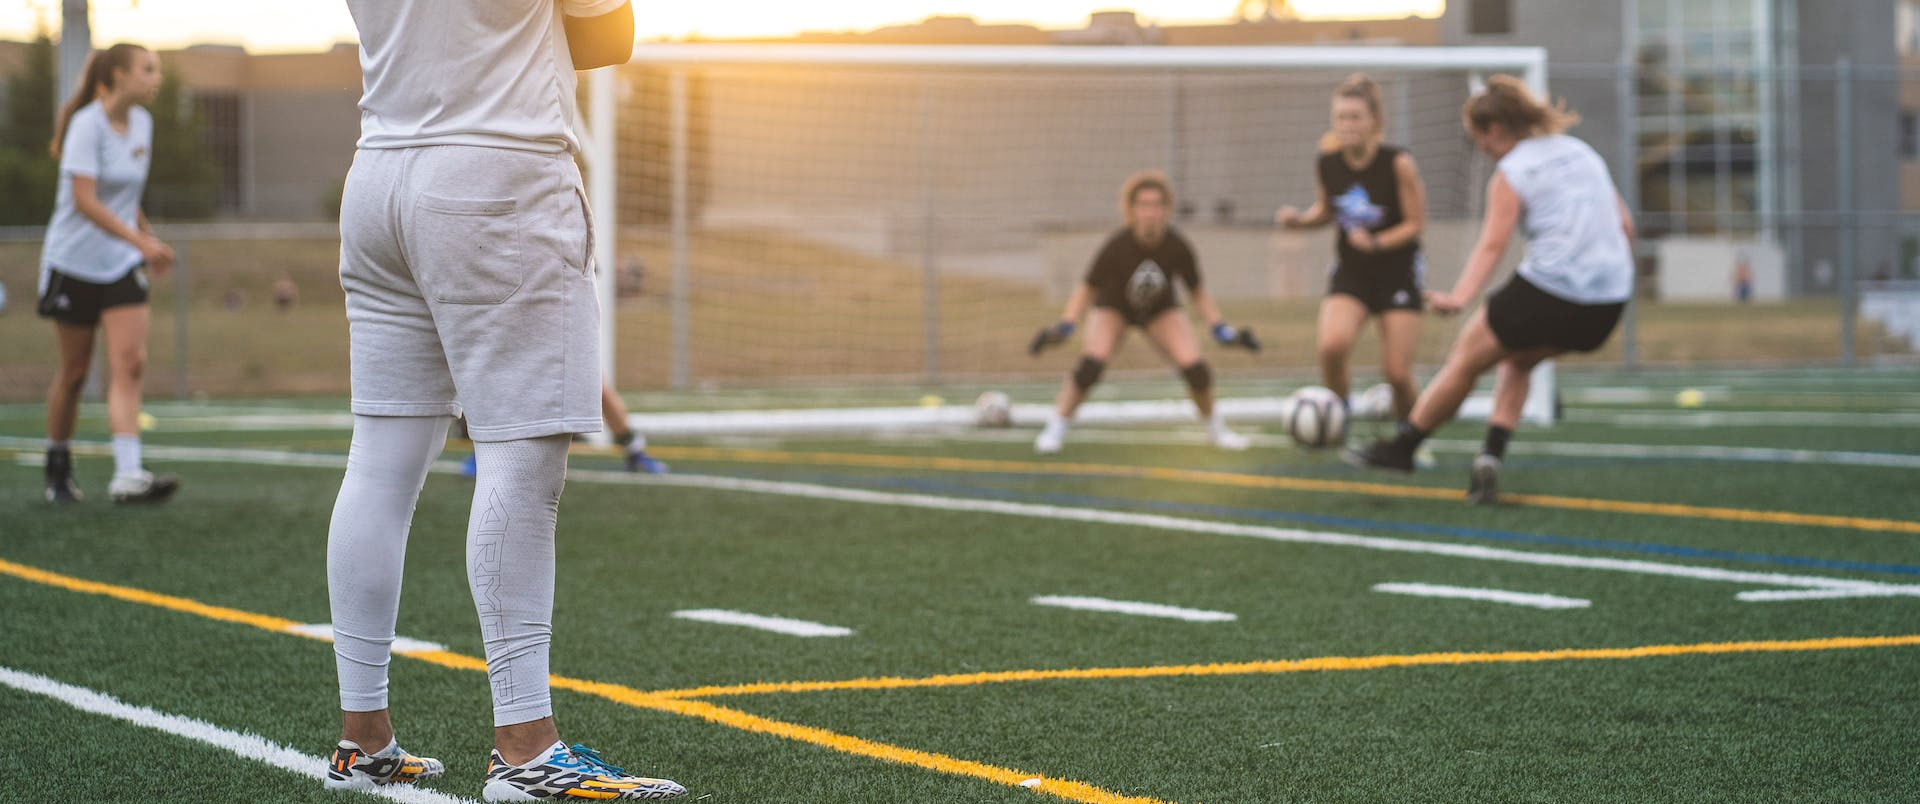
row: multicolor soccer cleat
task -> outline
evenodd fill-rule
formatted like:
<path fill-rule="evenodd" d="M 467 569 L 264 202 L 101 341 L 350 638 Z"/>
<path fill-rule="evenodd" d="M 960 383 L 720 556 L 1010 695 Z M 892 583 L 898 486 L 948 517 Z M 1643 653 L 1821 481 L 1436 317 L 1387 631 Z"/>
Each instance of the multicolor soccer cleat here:
<path fill-rule="evenodd" d="M 569 747 L 557 741 L 546 753 L 523 766 L 514 766 L 505 762 L 496 749 L 491 756 L 483 798 L 490 802 L 508 802 L 550 800 L 660 800 L 676 798 L 687 793 L 684 787 L 670 780 L 629 776 L 622 769 L 607 762 L 591 749 L 577 744 Z"/>
<path fill-rule="evenodd" d="M 444 773 L 444 766 L 439 760 L 415 756 L 400 748 L 396 740 L 377 753 L 368 753 L 351 741 L 342 740 L 330 758 L 323 786 L 331 790 L 356 790 L 365 791 L 389 784 L 405 784 L 441 777 Z"/>

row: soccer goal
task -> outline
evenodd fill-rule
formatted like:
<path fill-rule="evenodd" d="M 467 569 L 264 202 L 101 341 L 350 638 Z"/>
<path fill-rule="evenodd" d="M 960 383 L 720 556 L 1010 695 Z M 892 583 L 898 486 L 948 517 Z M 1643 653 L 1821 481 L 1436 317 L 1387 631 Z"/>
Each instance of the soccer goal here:
<path fill-rule="evenodd" d="M 1408 147 L 1422 167 L 1429 221 L 1423 241 L 1429 287 L 1449 287 L 1472 245 L 1490 167 L 1461 131 L 1459 109 L 1484 75 L 1514 73 L 1545 93 L 1546 53 L 1540 48 L 909 46 L 645 44 L 627 67 L 594 75 L 588 86 L 588 178 L 598 217 L 608 375 L 627 388 L 962 384 L 1056 380 L 1068 363 L 1059 351 L 1033 360 L 1023 350 L 1032 329 L 1054 319 L 1103 238 L 1119 226 L 1119 185 L 1136 170 L 1161 169 L 1173 179 L 1177 225 L 1195 245 L 1206 282 L 1232 322 L 1256 328 L 1268 346 L 1263 356 L 1215 355 L 1223 378 L 1302 376 L 1314 365 L 1314 316 L 1333 254 L 1333 231 L 1277 232 L 1271 223 L 1277 206 L 1311 204 L 1317 143 L 1327 128 L 1330 93 L 1349 72 L 1366 71 L 1384 88 L 1387 141 Z M 1164 375 L 1161 359 L 1138 338 L 1116 359 L 1111 377 Z M 1419 359 L 1437 364 L 1458 322 L 1431 319 Z M 1552 420 L 1551 368 L 1535 384 L 1529 419 Z M 1370 381 L 1375 361 L 1361 354 L 1353 367 L 1360 388 Z"/>

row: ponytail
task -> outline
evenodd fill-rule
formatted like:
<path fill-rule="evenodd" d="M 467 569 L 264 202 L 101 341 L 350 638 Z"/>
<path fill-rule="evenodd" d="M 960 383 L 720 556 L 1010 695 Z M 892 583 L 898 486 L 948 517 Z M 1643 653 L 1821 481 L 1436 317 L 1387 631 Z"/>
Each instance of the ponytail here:
<path fill-rule="evenodd" d="M 1332 97 L 1335 101 L 1343 97 L 1359 99 L 1365 103 L 1374 121 L 1373 137 L 1377 141 L 1383 137 L 1385 127 L 1384 106 L 1381 89 L 1377 82 L 1365 73 L 1352 73 L 1335 90 Z M 1320 137 L 1319 150 L 1323 153 L 1331 153 L 1339 150 L 1341 146 L 1337 134 L 1330 129 Z"/>
<path fill-rule="evenodd" d="M 1567 108 L 1564 99 L 1551 105 L 1535 97 L 1521 80 L 1509 75 L 1494 75 L 1488 79 L 1486 88 L 1469 99 L 1462 108 L 1463 122 L 1474 131 L 1485 131 L 1493 124 L 1500 124 L 1513 138 L 1520 139 L 1542 135 L 1563 133 L 1581 121 L 1578 113 Z"/>
<path fill-rule="evenodd" d="M 73 94 L 60 109 L 49 151 L 56 160 L 61 157 L 64 137 L 72 118 L 81 108 L 95 100 L 103 89 L 112 89 L 114 71 L 131 69 L 135 53 L 147 50 L 139 45 L 121 43 L 93 53 L 89 56 L 80 81 Z"/>

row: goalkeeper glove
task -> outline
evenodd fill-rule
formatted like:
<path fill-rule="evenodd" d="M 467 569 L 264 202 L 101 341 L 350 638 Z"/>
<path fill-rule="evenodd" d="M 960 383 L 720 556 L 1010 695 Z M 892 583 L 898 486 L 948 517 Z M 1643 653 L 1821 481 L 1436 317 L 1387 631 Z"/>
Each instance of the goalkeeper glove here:
<path fill-rule="evenodd" d="M 1030 343 L 1028 351 L 1030 355 L 1037 355 L 1045 349 L 1062 343 L 1072 335 L 1075 329 L 1075 323 L 1063 320 L 1049 327 L 1044 327 L 1037 332 Z"/>

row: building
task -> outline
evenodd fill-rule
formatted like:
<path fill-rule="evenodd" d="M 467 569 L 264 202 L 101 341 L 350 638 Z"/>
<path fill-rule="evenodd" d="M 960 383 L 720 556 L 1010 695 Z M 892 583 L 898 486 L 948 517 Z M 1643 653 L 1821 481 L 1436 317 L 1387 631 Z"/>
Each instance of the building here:
<path fill-rule="evenodd" d="M 1899 108 L 1920 108 L 1913 80 L 1902 80 L 1901 64 L 1913 65 L 1913 3 L 1908 0 L 1626 0 L 1620 4 L 1557 0 L 1465 0 L 1449 3 L 1443 21 L 1445 42 L 1462 45 L 1538 45 L 1551 52 L 1550 85 L 1585 118 L 1576 133 L 1610 158 L 1623 191 L 1637 198 L 1643 229 L 1653 238 L 1709 238 L 1730 243 L 1730 249 L 1776 249 L 1789 293 L 1837 290 L 1851 240 L 1856 275 L 1865 279 L 1892 265 L 1903 240 L 1901 209 L 1914 210 L 1920 188 L 1903 190 L 1913 157 L 1901 155 Z M 1896 18 L 1907 21 L 1904 34 L 1896 34 Z M 1851 107 L 1846 119 L 1838 119 L 1842 102 Z M 1839 195 L 1851 180 L 1851 202 Z"/>

